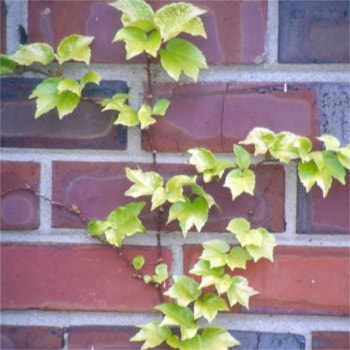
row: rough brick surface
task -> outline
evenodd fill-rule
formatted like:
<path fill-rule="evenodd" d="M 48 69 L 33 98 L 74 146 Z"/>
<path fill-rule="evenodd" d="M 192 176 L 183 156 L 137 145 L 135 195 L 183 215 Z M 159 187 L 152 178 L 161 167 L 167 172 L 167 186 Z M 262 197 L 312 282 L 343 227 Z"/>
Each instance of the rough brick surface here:
<path fill-rule="evenodd" d="M 36 163 L 1 162 L 1 199 L 2 203 L 1 208 L 1 228 L 4 230 L 27 230 L 37 228 L 39 224 L 39 202 L 38 198 L 34 193 L 38 191 L 40 176 L 40 166 Z M 30 188 L 33 192 L 26 190 L 26 188 Z"/>
<path fill-rule="evenodd" d="M 83 216 L 89 219 L 104 219 L 110 211 L 120 205 L 124 205 L 134 199 L 123 195 L 131 185 L 124 175 L 126 165 L 135 170 L 136 165 L 123 163 L 115 164 L 106 163 L 54 162 L 53 171 L 53 200 L 62 203 L 68 208 L 77 205 Z M 284 188 L 284 171 L 282 166 L 261 166 L 256 169 L 257 177 L 257 183 L 254 197 L 247 195 L 242 195 L 233 202 L 230 191 L 222 187 L 223 182 L 210 184 L 205 187 L 216 199 L 220 209 L 212 208 L 209 218 L 209 222 L 205 225 L 204 230 L 213 231 L 224 231 L 230 219 L 234 216 L 243 216 L 249 218 L 255 226 L 264 226 L 273 231 L 280 232 L 284 230 L 284 201 L 285 197 Z M 61 208 L 53 207 L 53 227 L 83 227 L 84 223 L 76 216 Z M 185 173 L 193 175 L 193 167 L 167 164 L 168 165 L 158 165 L 154 170 L 163 175 L 165 180 L 174 175 Z M 156 212 L 149 213 L 149 204 L 141 216 L 146 228 L 156 230 Z M 163 228 L 167 230 L 179 229 L 177 225 L 171 224 Z M 144 171 L 152 170 L 150 165 L 140 165 Z M 138 200 L 145 200 L 145 197 Z"/>
<path fill-rule="evenodd" d="M 70 115 L 65 116 L 64 120 L 59 120 L 56 110 L 51 111 L 37 119 L 34 119 L 35 109 L 35 100 L 27 100 L 35 86 L 42 80 L 36 79 L 12 78 L 3 78 L 1 82 L 1 113 L 2 117 L 1 130 L 2 136 L 1 145 L 7 147 L 46 148 L 61 148 L 124 149 L 126 145 L 126 131 L 113 125 L 114 113 L 108 112 L 100 113 L 100 107 L 91 101 L 85 101 L 80 103 L 75 111 Z M 126 83 L 119 81 L 104 81 L 98 86 L 90 83 L 84 90 L 83 95 L 92 99 L 99 99 L 111 96 L 116 93 L 127 93 Z"/>
<path fill-rule="evenodd" d="M 255 264 L 249 263 L 246 269 L 238 272 L 247 277 L 252 287 L 260 293 L 250 299 L 250 312 L 297 314 L 339 315 L 344 316 L 349 315 L 349 250 L 345 248 L 291 247 L 284 246 L 276 248 L 274 256 L 274 263 L 262 260 Z M 193 266 L 202 250 L 197 246 L 186 246 L 184 252 L 184 261 L 186 270 Z"/>
<path fill-rule="evenodd" d="M 153 274 L 156 261 L 158 260 L 156 248 L 124 248 L 122 257 L 115 248 L 105 246 L 87 245 L 57 245 L 51 246 L 19 245 L 4 245 L 1 252 L 1 304 L 3 309 L 26 309 L 30 308 L 62 310 L 120 311 L 133 312 L 151 311 L 153 306 L 160 303 L 158 292 L 153 286 L 144 284 L 144 282 L 133 277 L 133 270 L 124 259 L 126 257 L 130 262 L 135 255 L 144 255 L 147 265 L 144 269 L 144 273 Z M 165 262 L 171 266 L 171 257 L 168 249 L 162 249 L 162 256 Z M 142 289 L 142 297 L 139 296 Z"/>
<path fill-rule="evenodd" d="M 242 344 L 234 348 L 240 350 L 249 350 L 253 349 L 260 350 L 293 350 L 305 350 L 305 338 L 300 335 L 288 333 L 270 333 L 250 332 L 234 331 L 230 333 Z"/>
<path fill-rule="evenodd" d="M 136 350 L 140 349 L 140 342 L 130 342 L 129 339 L 136 334 L 137 330 L 136 328 L 126 327 L 108 327 L 87 326 L 83 327 L 73 327 L 69 328 L 68 346 L 68 350 L 92 349 L 92 346 L 94 349 L 105 350 L 112 349 L 119 350 L 117 349 L 124 350 L 128 349 Z M 156 350 L 171 349 L 165 345 L 160 346 L 155 348 Z"/>
<path fill-rule="evenodd" d="M 60 2 L 44 1 L 29 1 L 29 42 L 44 41 L 56 46 L 63 37 L 73 33 L 77 33 L 85 35 L 93 35 L 95 39 L 91 46 L 93 52 L 92 57 L 93 62 L 102 62 L 121 63 L 125 62 L 125 52 L 123 43 L 111 43 L 117 30 L 121 28 L 120 13 L 114 9 L 107 6 L 107 1 L 93 1 L 85 2 L 75 1 L 65 2 L 63 7 Z M 267 14 L 267 0 L 258 0 L 254 1 L 195 1 L 197 5 L 209 11 L 202 17 L 208 34 L 208 39 L 196 38 L 190 38 L 204 53 L 210 63 L 219 64 L 246 63 L 259 63 L 265 61 L 265 38 Z M 156 9 L 166 4 L 166 1 L 148 1 Z M 142 62 L 145 58 L 136 58 L 130 62 Z"/>
<path fill-rule="evenodd" d="M 1 9 L 1 40 L 1 45 L 0 43 L 1 49 L 1 53 L 6 53 L 6 26 L 7 20 L 6 22 L 7 11 L 6 4 L 4 0 L 2 0 L 0 1 Z"/>
<path fill-rule="evenodd" d="M 340 0 L 336 1 L 327 0 L 323 1 L 279 1 L 280 24 L 279 29 L 279 61 L 285 63 L 349 63 L 349 2 Z"/>
<path fill-rule="evenodd" d="M 350 332 L 312 332 L 312 350 L 348 350 L 350 347 Z"/>
<path fill-rule="evenodd" d="M 267 127 L 276 132 L 289 131 L 304 135 L 312 138 L 319 135 L 319 131 L 315 106 L 316 100 L 316 90 L 310 87 L 298 85 L 290 85 L 285 93 L 283 84 L 235 84 L 213 83 L 202 83 L 197 85 L 190 84 L 184 85 L 162 84 L 155 86 L 154 91 L 155 98 L 162 96 L 170 99 L 171 103 L 166 118 L 162 118 L 152 127 L 153 143 L 156 150 L 163 152 L 184 152 L 189 148 L 198 146 L 205 147 L 217 152 L 232 152 L 232 144 L 244 139 L 250 130 L 256 126 Z M 150 151 L 150 144 L 147 133 L 143 136 L 143 148 Z"/>
<path fill-rule="evenodd" d="M 346 176 L 346 185 L 341 185 L 338 181 L 334 181 L 332 186 L 326 198 L 323 198 L 322 191 L 316 187 L 312 189 L 309 195 L 305 195 L 305 188 L 299 183 L 298 196 L 298 210 L 297 233 L 316 233 L 339 234 L 350 234 L 350 192 L 349 175 Z"/>
<path fill-rule="evenodd" d="M 6 350 L 24 349 L 31 350 L 41 350 L 39 349 L 48 350 L 61 350 L 63 346 L 63 334 L 62 329 L 55 327 L 50 327 L 28 326 L 24 327 L 10 326 L 1 326 L 1 349 Z"/>

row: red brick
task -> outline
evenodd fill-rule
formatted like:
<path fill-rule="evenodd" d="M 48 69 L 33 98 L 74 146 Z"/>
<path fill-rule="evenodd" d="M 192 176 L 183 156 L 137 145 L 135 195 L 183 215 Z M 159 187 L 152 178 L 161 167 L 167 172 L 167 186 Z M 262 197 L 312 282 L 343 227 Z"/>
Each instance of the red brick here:
<path fill-rule="evenodd" d="M 110 112 L 101 113 L 100 107 L 91 101 L 81 102 L 73 113 L 59 120 L 57 110 L 52 110 L 38 119 L 34 119 L 35 109 L 35 102 L 27 99 L 35 86 L 42 81 L 38 79 L 32 79 L 6 78 L 1 80 L 1 111 L 2 119 L 1 130 L 2 134 L 1 145 L 6 147 L 35 148 L 55 148 L 74 149 L 78 148 L 99 149 L 126 149 L 126 133 L 124 129 L 113 125 L 114 113 Z M 126 83 L 119 81 L 101 82 L 100 86 L 90 85 L 85 88 L 83 94 L 92 99 L 99 99 L 109 97 L 118 92 L 127 92 Z"/>
<path fill-rule="evenodd" d="M 318 2 L 312 1 L 279 1 L 279 24 L 279 61 L 285 63 L 349 63 L 349 5 L 348 1 L 332 1 L 331 0 Z"/>
<path fill-rule="evenodd" d="M 345 316 L 349 315 L 349 250 L 345 248 L 303 247 L 292 247 L 282 246 L 276 248 L 274 256 L 275 261 L 272 263 L 266 260 L 262 260 L 255 264 L 249 263 L 246 271 L 242 270 L 236 274 L 247 276 L 250 284 L 260 294 L 250 299 L 250 312 L 257 313 L 302 314 L 332 315 Z M 185 272 L 194 265 L 201 251 L 200 246 L 186 246 L 184 252 Z"/>
<path fill-rule="evenodd" d="M 37 163 L 1 162 L 1 189 L 2 193 L 1 218 L 1 228 L 4 230 L 28 230 L 37 228 L 39 225 L 39 201 L 37 196 L 24 188 L 28 187 L 35 192 L 38 191 L 40 176 L 40 167 Z"/>
<path fill-rule="evenodd" d="M 232 144 L 244 139 L 250 130 L 258 126 L 269 128 L 276 132 L 289 131 L 313 138 L 314 136 L 319 135 L 317 118 L 315 106 L 316 100 L 316 90 L 299 85 L 288 86 L 288 92 L 284 93 L 282 84 L 235 84 L 213 83 L 177 85 L 169 84 L 161 84 L 154 87 L 155 99 L 161 96 L 171 99 L 171 104 L 165 118 L 161 118 L 156 124 L 152 126 L 153 143 L 156 150 L 162 152 L 183 152 L 192 147 L 200 146 L 209 148 L 217 152 L 232 152 Z M 149 135 L 143 134 L 143 148 L 150 151 Z"/>
<path fill-rule="evenodd" d="M 54 162 L 53 169 L 53 199 L 58 202 L 63 203 L 68 209 L 74 205 L 78 206 L 83 216 L 89 219 L 104 219 L 110 211 L 120 205 L 124 205 L 134 199 L 124 196 L 125 191 L 132 185 L 126 178 L 124 169 L 128 166 L 135 169 L 136 165 L 124 163 L 92 163 L 70 162 Z M 242 195 L 233 203 L 229 189 L 222 189 L 223 182 L 210 184 L 205 187 L 216 199 L 220 209 L 212 208 L 207 225 L 202 229 L 209 231 L 220 231 L 225 230 L 227 224 L 232 217 L 237 215 L 247 217 L 256 225 L 262 225 L 276 232 L 284 231 L 284 171 L 282 166 L 261 166 L 256 169 L 257 173 L 257 181 L 255 197 L 248 195 Z M 76 216 L 61 208 L 53 207 L 53 227 L 83 227 L 84 223 Z M 155 169 L 167 179 L 176 174 L 195 174 L 192 166 L 161 164 Z M 150 212 L 150 206 L 148 204 L 141 217 L 147 229 L 156 229 L 156 212 Z M 172 224 L 168 226 L 162 225 L 163 230 L 179 230 L 178 225 Z M 144 171 L 151 170 L 151 166 L 145 164 L 140 166 Z M 149 201 L 147 197 L 137 199 Z"/>
<path fill-rule="evenodd" d="M 106 5 L 107 1 L 91 1 L 87 2 L 71 1 L 37 1 L 29 0 L 29 38 L 30 42 L 44 41 L 56 46 L 63 37 L 73 33 L 77 33 L 85 35 L 93 35 L 95 39 L 91 46 L 93 52 L 92 57 L 93 62 L 106 62 L 121 63 L 125 62 L 125 52 L 123 43 L 110 44 L 116 31 L 121 28 L 120 13 Z M 202 16 L 208 35 L 208 39 L 198 38 L 190 38 L 207 56 L 210 63 L 218 64 L 247 63 L 259 63 L 264 61 L 264 55 L 267 12 L 267 0 L 245 1 L 229 0 L 231 1 L 193 1 L 196 5 L 209 10 L 206 14 Z M 168 2 L 154 0 L 149 2 L 156 10 Z M 145 58 L 137 58 L 129 62 L 142 62 Z"/>
<path fill-rule="evenodd" d="M 301 218 L 298 222 L 298 232 L 303 233 L 316 233 L 339 234 L 350 234 L 350 189 L 349 174 L 346 178 L 346 185 L 341 185 L 338 181 L 334 181 L 330 190 L 326 198 L 323 198 L 322 191 L 316 187 L 312 189 L 309 196 L 304 196 L 304 188 L 299 189 L 298 208 L 298 212 L 301 213 Z"/>
<path fill-rule="evenodd" d="M 137 330 L 136 328 L 126 327 L 86 326 L 84 327 L 73 327 L 69 328 L 68 349 L 71 350 L 92 349 L 91 348 L 102 350 L 113 349 L 118 349 L 122 350 L 131 349 L 136 350 L 140 349 L 140 342 L 130 342 L 129 339 L 136 334 Z M 157 347 L 158 350 L 169 349 L 166 345 Z"/>
<path fill-rule="evenodd" d="M 41 349 L 45 350 L 54 349 L 61 350 L 63 346 L 63 334 L 62 329 L 55 327 L 50 327 L 28 326 L 23 327 L 13 326 L 1 326 L 1 349 L 5 350 L 6 349 L 26 349 L 31 350 L 35 349 L 37 350 Z"/>
<path fill-rule="evenodd" d="M 0 1 L 1 9 L 1 49 L 1 53 L 6 53 L 6 27 L 7 9 L 6 4 L 4 0 L 2 0 Z"/>
<path fill-rule="evenodd" d="M 348 350 L 350 347 L 350 332 L 312 332 L 312 350 Z"/>
<path fill-rule="evenodd" d="M 105 246 L 81 245 L 3 245 L 1 255 L 1 303 L 3 309 L 26 309 L 30 308 L 58 310 L 122 311 L 127 312 L 134 312 L 151 311 L 153 306 L 160 303 L 158 292 L 153 286 L 144 284 L 142 280 L 133 277 L 133 270 L 114 248 Z M 123 256 L 130 260 L 137 255 L 144 255 L 147 265 L 144 269 L 144 273 L 154 273 L 155 264 L 158 259 L 157 248 L 140 248 L 124 247 Z M 167 249 L 162 249 L 162 257 L 168 265 L 171 261 L 171 255 Z"/>

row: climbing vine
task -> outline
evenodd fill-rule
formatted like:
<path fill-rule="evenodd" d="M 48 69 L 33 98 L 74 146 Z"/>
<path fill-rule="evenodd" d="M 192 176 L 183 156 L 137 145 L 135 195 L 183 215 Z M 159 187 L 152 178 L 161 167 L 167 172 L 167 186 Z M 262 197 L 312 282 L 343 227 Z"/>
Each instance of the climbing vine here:
<path fill-rule="evenodd" d="M 245 146 L 254 146 L 254 156 L 259 156 L 259 163 L 278 161 L 283 163 L 296 162 L 300 180 L 308 193 L 315 184 L 320 187 L 325 198 L 334 179 L 345 185 L 346 172 L 350 169 L 350 145 L 343 147 L 333 135 L 324 135 L 318 138 L 324 145 L 323 150 L 313 150 L 311 139 L 288 132 L 275 133 L 265 128 L 254 128 L 239 144 L 233 145 L 232 154 L 224 159 L 219 158 L 208 149 L 200 147 L 188 149 L 188 159 L 197 175 L 177 174 L 168 179 L 154 171 L 145 171 L 140 168 L 126 168 L 125 173 L 132 186 L 124 194 L 131 198 L 130 202 L 111 211 L 105 220 L 93 220 L 87 223 L 87 230 L 91 236 L 115 247 L 121 252 L 125 238 L 148 231 L 139 217 L 149 201 L 151 211 L 157 212 L 158 218 L 166 217 L 166 225 L 176 220 L 184 237 L 192 230 L 201 231 L 208 220 L 212 208 L 218 207 L 214 196 L 206 190 L 206 183 L 221 181 L 225 190 L 230 191 L 233 200 L 245 193 L 254 196 L 256 163 Z M 201 255 L 187 275 L 172 276 L 160 255 L 153 274 L 142 274 L 145 258 L 139 255 L 128 261 L 135 277 L 158 288 L 161 304 L 155 307 L 162 317 L 143 325 L 131 341 L 143 342 L 141 349 L 153 348 L 165 342 L 172 348 L 183 350 L 226 350 L 239 344 L 226 329 L 213 325 L 218 312 L 228 312 L 237 303 L 249 309 L 249 299 L 258 293 L 249 285 L 249 281 L 241 275 L 241 270 L 246 269 L 248 261 L 258 262 L 261 258 L 273 261 L 273 251 L 276 244 L 275 238 L 264 227 L 252 227 L 247 218 L 240 217 L 229 220 L 226 229 L 234 238 L 236 243 L 233 247 L 224 240 L 214 239 L 203 243 Z M 198 47 L 180 35 L 207 37 L 201 17 L 206 11 L 190 3 L 178 2 L 166 5 L 156 11 L 144 0 L 119 0 L 108 5 L 121 12 L 122 28 L 116 32 L 113 41 L 125 42 L 126 60 L 144 53 L 147 60 L 148 96 L 139 109 L 132 109 L 128 103 L 130 94 L 117 94 L 97 102 L 103 111 L 116 111 L 115 123 L 129 127 L 137 127 L 150 132 L 152 124 L 157 122 L 158 118 L 165 117 L 171 101 L 161 98 L 153 103 L 150 63 L 159 63 L 168 75 L 178 82 L 182 73 L 197 82 L 200 70 L 208 68 L 205 57 Z M 87 84 L 99 84 L 101 79 L 97 72 L 90 70 L 78 80 L 64 76 L 64 63 L 74 61 L 90 65 L 92 37 L 74 34 L 63 39 L 55 49 L 44 43 L 35 43 L 21 46 L 11 55 L 1 55 L 1 74 L 16 74 L 30 71 L 43 74 L 45 78 L 30 94 L 29 99 L 35 99 L 36 109 L 34 117 L 38 118 L 54 108 L 60 119 L 72 113 L 83 98 L 83 90 Z M 158 224 L 157 233 L 159 251 L 161 248 L 161 230 Z M 166 281 L 171 286 L 164 290 L 160 288 Z M 77 207 L 72 213 L 82 216 Z M 149 141 L 153 144 L 151 132 Z M 168 302 L 162 301 L 166 295 Z"/>

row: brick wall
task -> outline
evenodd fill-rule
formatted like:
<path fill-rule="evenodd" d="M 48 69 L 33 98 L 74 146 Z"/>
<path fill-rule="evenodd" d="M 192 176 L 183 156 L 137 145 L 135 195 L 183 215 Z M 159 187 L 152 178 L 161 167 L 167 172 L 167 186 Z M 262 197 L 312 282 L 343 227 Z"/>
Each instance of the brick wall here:
<path fill-rule="evenodd" d="M 91 349 L 138 349 L 137 345 L 127 343 L 136 325 L 153 319 L 152 307 L 160 302 L 158 294 L 154 289 L 131 277 L 132 270 L 113 248 L 98 244 L 88 236 L 81 219 L 57 205 L 50 205 L 45 197 L 69 207 L 77 206 L 85 218 L 103 218 L 111 209 L 128 201 L 123 196 L 128 184 L 124 175 L 125 166 L 140 166 L 148 170 L 153 168 L 149 137 L 138 130 L 113 127 L 111 114 L 102 114 L 89 102 L 82 103 L 73 115 L 59 122 L 55 113 L 33 120 L 34 104 L 26 99 L 37 77 L 29 74 L 24 78 L 1 79 L 2 145 L 1 181 L 2 201 L 1 296 L 2 314 L 1 345 L 2 349 Z M 254 126 L 266 126 L 276 131 L 287 130 L 314 138 L 322 133 L 332 133 L 347 144 L 350 140 L 349 95 L 349 1 L 319 1 L 235 0 L 215 1 L 197 0 L 197 4 L 209 10 L 203 17 L 209 40 L 194 39 L 208 57 L 210 69 L 200 75 L 198 85 L 184 81 L 177 86 L 156 66 L 152 67 L 155 95 L 168 96 L 172 101 L 168 115 L 153 128 L 154 145 L 158 152 L 156 170 L 166 176 L 181 172 L 191 173 L 192 169 L 182 163 L 187 159 L 184 153 L 188 147 L 204 146 L 223 154 L 231 152 L 233 142 L 242 139 Z M 253 224 L 266 226 L 278 240 L 274 264 L 263 262 L 248 267 L 247 274 L 252 286 L 261 293 L 252 299 L 250 313 L 242 309 L 218 317 L 219 324 L 228 328 L 242 344 L 238 349 L 349 349 L 349 181 L 345 187 L 336 183 L 325 201 L 317 188 L 307 196 L 297 180 L 295 164 L 269 165 L 257 168 L 257 197 L 242 196 L 231 205 L 230 196 L 217 185 L 209 185 L 224 210 L 214 212 L 202 234 L 192 233 L 183 241 L 177 227 L 172 225 L 162 237 L 162 257 L 171 267 L 172 274 L 181 274 L 189 268 L 198 256 L 201 242 L 213 238 L 231 238 L 223 232 L 229 218 L 236 215 L 249 217 Z M 44 41 L 54 45 L 64 36 L 74 32 L 94 36 L 92 64 L 102 75 L 101 89 L 89 89 L 88 94 L 95 98 L 128 91 L 132 94 L 131 105 L 137 107 L 143 97 L 146 74 L 142 58 L 126 62 L 122 44 L 109 45 L 121 17 L 102 0 L 76 1 L 1 0 L 1 49 L 11 53 L 19 42 L 18 25 L 26 29 L 29 42 Z M 149 215 L 144 217 L 148 233 L 128 240 L 124 255 L 144 254 L 151 261 L 157 259 L 155 217 Z M 70 64 L 67 70 L 79 76 L 85 69 L 84 65 Z M 148 1 L 157 8 L 165 1 Z"/>

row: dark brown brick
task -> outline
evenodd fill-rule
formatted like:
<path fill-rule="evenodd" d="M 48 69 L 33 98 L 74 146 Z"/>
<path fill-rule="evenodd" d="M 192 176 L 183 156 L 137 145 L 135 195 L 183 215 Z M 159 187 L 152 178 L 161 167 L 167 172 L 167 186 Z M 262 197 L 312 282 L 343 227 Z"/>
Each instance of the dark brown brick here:
<path fill-rule="evenodd" d="M 125 62 L 125 55 L 124 44 L 111 42 L 117 30 L 121 28 L 120 13 L 106 5 L 108 1 L 91 1 L 87 2 L 75 1 L 37 1 L 29 0 L 29 38 L 30 42 L 43 41 L 56 46 L 63 37 L 73 33 L 92 35 L 95 39 L 91 46 L 93 52 L 92 57 L 93 62 L 104 62 L 121 63 Z M 202 17 L 208 34 L 208 39 L 198 38 L 190 38 L 207 56 L 210 63 L 218 64 L 247 63 L 259 63 L 265 61 L 265 40 L 267 13 L 267 0 L 241 1 L 231 0 L 229 1 L 194 1 L 195 4 L 209 11 Z M 155 10 L 166 4 L 167 1 L 149 1 Z M 136 58 L 129 62 L 143 62 L 145 58 Z"/>
<path fill-rule="evenodd" d="M 312 332 L 312 350 L 348 350 L 350 347 L 350 332 Z"/>
<path fill-rule="evenodd" d="M 247 266 L 247 270 L 236 270 L 235 274 L 247 276 L 250 285 L 260 293 L 250 299 L 250 312 L 257 313 L 302 314 L 349 316 L 349 289 L 350 266 L 349 252 L 348 248 L 280 246 L 275 249 L 273 264 L 266 260 L 262 260 L 255 264 L 251 261 Z M 189 270 L 196 262 L 201 252 L 201 246 L 184 246 L 184 261 L 185 271 Z"/>
<path fill-rule="evenodd" d="M 195 84 L 182 85 L 162 84 L 155 86 L 155 98 L 162 96 L 170 99 L 171 103 L 167 115 L 152 126 L 153 143 L 156 150 L 162 152 L 184 152 L 189 148 L 198 146 L 205 147 L 217 152 L 232 152 L 232 144 L 244 139 L 249 131 L 257 126 L 269 128 L 276 132 L 288 131 L 314 138 L 319 132 L 317 117 L 315 106 L 316 102 L 316 89 L 300 85 L 290 85 L 285 93 L 283 84 L 235 84 L 213 83 Z M 150 150 L 149 135 L 143 134 L 143 149 Z"/>
<path fill-rule="evenodd" d="M 77 148 L 100 149 L 126 149 L 126 132 L 124 128 L 113 126 L 114 116 L 112 112 L 100 113 L 100 107 L 91 101 L 82 101 L 74 112 L 60 120 L 56 110 L 51 111 L 37 119 L 34 119 L 35 109 L 35 101 L 27 98 L 40 80 L 36 79 L 3 78 L 1 82 L 1 110 L 2 118 L 1 129 L 2 135 L 1 144 L 5 147 L 50 148 L 58 148 L 73 149 Z M 103 98 L 111 96 L 116 93 L 127 92 L 127 87 L 125 83 L 120 81 L 104 81 L 99 86 L 90 84 L 84 91 L 84 95 L 96 101 Z"/>
<path fill-rule="evenodd" d="M 1 326 L 1 349 L 6 350 L 23 349 L 34 350 L 32 349 L 55 350 L 61 350 L 63 346 L 63 333 L 62 329 L 55 327 L 24 326 L 23 327 L 15 326 Z"/>
<path fill-rule="evenodd" d="M 1 49 L 1 53 L 6 53 L 6 26 L 7 20 L 6 22 L 7 14 L 7 9 L 6 4 L 4 0 L 2 0 L 0 1 L 1 9 L 1 43 L 0 45 Z"/>
<path fill-rule="evenodd" d="M 279 2 L 279 61 L 285 63 L 349 63 L 349 1 L 332 1 L 328 0 L 322 1 L 297 1 L 285 0 Z"/>
<path fill-rule="evenodd" d="M 4 230 L 25 230 L 34 229 L 39 226 L 39 202 L 38 198 L 35 194 L 38 190 L 40 178 L 40 168 L 38 164 L 34 163 L 6 162 L 1 162 L 1 189 L 2 193 L 1 218 L 1 228 Z"/>
<path fill-rule="evenodd" d="M 147 285 L 141 280 L 133 277 L 134 270 L 124 259 L 131 261 L 134 256 L 141 255 L 145 256 L 146 263 L 143 272 L 147 274 L 153 274 L 158 255 L 157 248 L 142 248 L 124 247 L 122 256 L 114 247 L 90 245 L 3 245 L 1 252 L 1 301 L 2 309 L 30 309 L 28 308 L 59 310 L 121 311 L 126 312 L 142 312 L 151 311 L 154 306 L 160 303 L 158 291 L 152 285 Z M 164 262 L 168 264 L 171 271 L 171 255 L 169 250 L 162 248 L 162 255 Z"/>
<path fill-rule="evenodd" d="M 298 210 L 297 231 L 298 233 L 335 234 L 350 234 L 350 190 L 349 175 L 346 176 L 346 185 L 341 185 L 338 181 L 334 180 L 330 190 L 326 198 L 323 198 L 322 191 L 316 186 L 312 189 L 309 195 L 306 194 L 303 186 L 299 183 L 298 196 Z"/>

